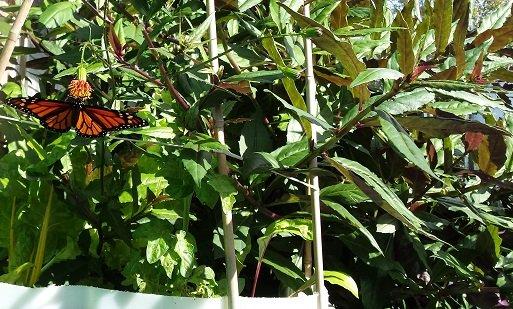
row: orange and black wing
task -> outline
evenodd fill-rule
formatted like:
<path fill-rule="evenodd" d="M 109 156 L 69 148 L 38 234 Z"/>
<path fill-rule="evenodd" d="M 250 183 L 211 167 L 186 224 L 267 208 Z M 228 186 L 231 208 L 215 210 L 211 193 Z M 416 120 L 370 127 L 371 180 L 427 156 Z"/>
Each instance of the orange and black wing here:
<path fill-rule="evenodd" d="M 83 105 L 79 110 L 75 126 L 75 129 L 78 134 L 85 137 L 98 137 L 103 136 L 108 132 L 131 128 L 141 127 L 147 125 L 146 121 L 137 116 L 130 113 L 99 107 L 86 105 Z"/>
<path fill-rule="evenodd" d="M 71 129 L 73 122 L 73 107 L 70 103 L 55 100 L 51 100 L 34 98 L 13 98 L 8 101 L 7 104 L 19 110 L 24 113 L 32 116 L 38 118 L 43 126 L 51 130 L 58 132 L 65 132 Z"/>

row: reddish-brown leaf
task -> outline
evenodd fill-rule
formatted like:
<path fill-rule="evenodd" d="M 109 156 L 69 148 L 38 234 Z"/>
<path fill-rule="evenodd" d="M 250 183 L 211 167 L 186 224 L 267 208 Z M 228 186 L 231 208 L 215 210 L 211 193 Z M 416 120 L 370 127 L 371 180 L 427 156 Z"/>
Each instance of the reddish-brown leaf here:
<path fill-rule="evenodd" d="M 119 39 L 116 33 L 115 32 L 114 28 L 111 23 L 109 26 L 108 36 L 108 40 L 113 50 L 115 55 L 120 59 L 122 59 L 124 55 L 124 51 Z"/>
<path fill-rule="evenodd" d="M 479 132 L 465 132 L 464 137 L 465 147 L 466 151 L 474 151 L 478 149 L 478 148 L 482 142 L 485 135 Z"/>

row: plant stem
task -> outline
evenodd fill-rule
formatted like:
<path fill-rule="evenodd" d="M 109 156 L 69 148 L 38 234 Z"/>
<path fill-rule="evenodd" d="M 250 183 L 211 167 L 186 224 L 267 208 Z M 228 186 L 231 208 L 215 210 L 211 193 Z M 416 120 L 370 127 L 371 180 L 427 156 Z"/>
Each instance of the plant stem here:
<path fill-rule="evenodd" d="M 239 294 L 238 285 L 238 281 L 235 249 L 234 240 L 232 210 L 223 210 L 222 217 L 223 226 L 224 246 L 226 265 L 226 272 L 228 284 L 228 307 L 231 309 L 237 309 L 237 299 Z M 207 11 L 208 17 L 213 16 L 212 20 L 209 26 L 209 52 L 213 73 L 213 79 L 218 77 L 216 75 L 219 70 L 217 40 L 217 32 L 215 14 L 215 0 L 207 0 Z M 212 114 L 215 122 L 215 131 L 218 140 L 221 144 L 225 145 L 224 130 L 224 122 L 223 109 L 221 103 L 214 107 Z M 229 175 L 229 169 L 225 153 L 217 153 L 218 163 L 218 170 L 221 175 Z"/>
<path fill-rule="evenodd" d="M 189 110 L 190 106 L 186 101 L 179 91 L 175 88 L 173 84 L 169 78 L 168 73 L 158 53 L 155 49 L 155 47 L 150 37 L 145 24 L 141 21 L 142 28 L 142 32 L 150 51 L 158 63 L 159 70 L 162 76 L 162 78 L 166 87 L 174 97 L 177 102 L 181 105 L 184 110 Z"/>
<path fill-rule="evenodd" d="M 320 210 L 320 198 L 319 179 L 316 174 L 309 172 L 308 177 L 308 181 L 311 186 L 307 188 L 310 196 L 310 203 L 313 225 L 313 241 L 314 257 L 317 297 L 317 309 L 323 309 L 328 307 L 327 302 L 328 298 L 325 291 L 324 285 L 322 239 L 321 217 Z M 306 81 L 307 85 L 306 92 L 306 101 L 310 114 L 314 115 L 318 115 L 318 105 L 316 99 L 316 83 L 313 68 L 313 48 L 311 40 L 306 37 L 304 42 L 305 48 L 306 70 Z M 311 122 L 311 128 L 312 132 L 309 144 L 312 150 L 317 146 L 317 125 Z M 316 169 L 318 166 L 317 157 L 310 158 L 310 169 Z M 304 3 L 304 14 L 308 19 L 310 16 L 310 3 Z M 310 244 L 305 243 L 305 257 L 309 258 Z M 311 273 L 311 269 L 305 269 L 305 273 Z"/>
<path fill-rule="evenodd" d="M 104 194 L 104 177 L 105 151 L 105 142 L 104 138 L 100 138 L 102 139 L 99 142 L 99 147 L 100 155 L 99 153 L 100 159 L 100 184 L 100 189 L 101 195 L 103 198 Z"/>
<path fill-rule="evenodd" d="M 16 198 L 14 195 L 13 199 L 11 211 L 10 225 L 9 234 L 9 242 L 8 259 L 9 257 L 8 264 L 8 272 L 9 272 L 14 269 L 14 258 L 15 242 L 14 227 L 16 211 Z"/>
<path fill-rule="evenodd" d="M 33 286 L 38 280 L 40 275 L 45 253 L 48 230 L 49 225 L 53 194 L 53 185 L 51 185 L 50 192 L 48 199 L 48 201 L 40 230 L 39 237 L 38 245 L 35 258 L 31 276 L 29 283 L 29 286 Z"/>
<path fill-rule="evenodd" d="M 262 262 L 260 258 L 257 263 L 256 269 L 255 270 L 255 274 L 253 280 L 252 288 L 250 297 L 255 297 L 256 289 L 257 284 L 261 267 Z"/>
<path fill-rule="evenodd" d="M 5 71 L 9 62 L 11 56 L 14 50 L 15 46 L 20 34 L 21 29 L 28 15 L 31 6 L 34 0 L 25 0 L 21 5 L 17 16 L 11 28 L 0 57 L 0 84 L 4 85 L 3 84 L 7 79 L 5 75 Z"/>
<path fill-rule="evenodd" d="M 150 51 L 155 59 L 158 63 L 159 70 L 162 76 L 163 84 L 173 96 L 178 103 L 184 110 L 188 110 L 191 106 L 189 104 L 181 94 L 174 86 L 170 79 L 167 70 L 158 53 L 155 49 L 155 47 L 148 32 L 147 28 L 144 22 L 139 20 L 128 12 L 123 5 L 116 1 L 112 3 L 116 8 L 132 22 L 140 25 L 142 30 L 143 36 L 148 46 Z M 96 10 L 93 11 L 102 18 L 101 14 Z M 146 73 L 145 77 L 150 77 Z M 104 19 L 106 21 L 106 15 Z"/>

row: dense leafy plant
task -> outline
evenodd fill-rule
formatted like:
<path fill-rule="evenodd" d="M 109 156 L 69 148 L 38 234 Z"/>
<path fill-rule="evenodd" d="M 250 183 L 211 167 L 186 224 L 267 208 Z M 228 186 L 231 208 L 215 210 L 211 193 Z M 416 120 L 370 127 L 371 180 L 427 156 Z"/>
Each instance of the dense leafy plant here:
<path fill-rule="evenodd" d="M 78 137 L 72 132 L 57 134 L 21 119 L 12 108 L 2 105 L 0 124 L 0 256 L 4 282 L 28 285 L 77 284 L 161 294 L 209 297 L 226 294 L 220 207 L 233 207 L 240 282 L 244 295 L 289 295 L 312 285 L 305 274 L 311 271 L 308 241 L 312 236 L 306 180 L 309 159 L 320 156 L 320 167 L 313 171 L 320 176 L 326 275 L 331 302 L 340 307 L 488 307 L 504 304 L 513 297 L 512 179 L 513 167 L 513 116 L 509 89 L 513 80 L 513 19 L 511 2 L 486 16 L 475 31 L 468 32 L 469 0 L 409 1 L 394 15 L 382 1 L 313 1 L 311 19 L 301 14 L 301 1 L 217 1 L 222 72 L 211 72 L 207 51 L 207 18 L 203 1 L 46 1 L 31 10 L 23 31 L 34 45 L 15 49 L 15 56 L 34 55 L 24 65 L 37 74 L 41 97 L 65 99 L 67 83 L 84 67 L 95 92 L 89 102 L 115 108 L 138 107 L 138 114 L 150 123 L 150 127 L 94 140 Z M 306 113 L 303 40 L 306 36 L 315 43 L 318 115 Z M 216 142 L 210 107 L 223 101 L 227 147 Z M 25 96 L 27 85 L 18 75 L 2 87 L 5 97 Z M 218 175 L 215 152 L 228 153 L 230 176 Z M 0 24 L 0 30 L 5 37 L 17 6 L 8 6 Z M 312 124 L 322 129 L 318 148 L 309 147 Z"/>

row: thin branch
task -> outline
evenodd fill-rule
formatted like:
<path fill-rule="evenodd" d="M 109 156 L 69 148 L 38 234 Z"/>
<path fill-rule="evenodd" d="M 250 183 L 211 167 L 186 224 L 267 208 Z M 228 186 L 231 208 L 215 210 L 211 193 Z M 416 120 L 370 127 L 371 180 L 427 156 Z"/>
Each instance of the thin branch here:
<path fill-rule="evenodd" d="M 28 15 L 31 6 L 34 0 L 25 0 L 21 5 L 17 16 L 11 28 L 8 36 L 0 56 L 0 83 L 4 82 L 2 79 L 8 80 L 5 75 L 5 71 L 8 65 L 16 44 L 19 38 L 21 29 Z"/>
<path fill-rule="evenodd" d="M 167 70 L 164 65 L 158 53 L 155 49 L 155 47 L 151 39 L 144 23 L 141 21 L 143 35 L 153 56 L 157 61 L 162 78 L 166 87 L 174 97 L 177 102 L 181 105 L 184 110 L 188 110 L 190 107 L 189 103 L 185 99 L 181 94 L 174 86 L 169 78 Z"/>
<path fill-rule="evenodd" d="M 97 9 L 96 7 L 91 4 L 88 0 L 83 0 L 82 2 L 86 4 L 90 9 L 96 15 L 106 23 L 109 24 L 113 24 L 113 21 L 111 20 L 107 16 L 103 16 Z M 108 5 L 108 2 L 104 4 L 104 5 Z"/>
<path fill-rule="evenodd" d="M 165 86 L 179 104 L 184 110 L 188 110 L 190 107 L 190 105 L 181 94 L 174 86 L 170 79 L 167 70 L 158 53 L 155 49 L 155 47 L 146 27 L 145 23 L 129 13 L 124 6 L 116 2 L 112 2 L 120 12 L 132 22 L 137 25 L 141 25 L 143 35 L 148 46 L 150 51 L 155 59 L 158 63 L 159 70 L 161 75 L 164 82 L 159 85 Z M 96 10 L 92 11 L 101 18 L 103 18 L 102 14 Z M 148 74 L 142 74 L 142 76 L 146 77 L 156 83 L 156 79 L 150 79 Z M 140 74 L 141 74 L 141 71 L 134 70 Z M 126 60 L 124 64 L 127 64 Z"/>
<path fill-rule="evenodd" d="M 244 187 L 238 180 L 234 179 L 237 189 L 254 208 L 271 219 L 275 220 L 281 217 L 281 216 L 271 211 L 265 207 L 262 206 L 254 197 L 252 191 L 248 188 Z"/>

